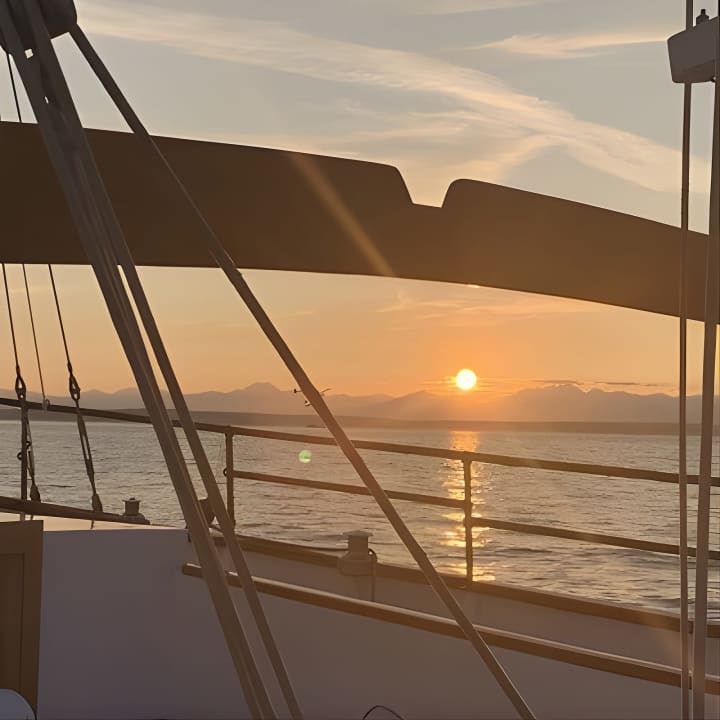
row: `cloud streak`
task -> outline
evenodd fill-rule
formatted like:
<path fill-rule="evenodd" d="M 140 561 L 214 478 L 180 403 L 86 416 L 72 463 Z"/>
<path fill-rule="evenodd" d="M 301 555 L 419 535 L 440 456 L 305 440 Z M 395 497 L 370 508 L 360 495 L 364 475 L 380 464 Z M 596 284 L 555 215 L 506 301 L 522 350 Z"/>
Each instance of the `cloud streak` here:
<path fill-rule="evenodd" d="M 563 387 L 567 386 L 576 388 L 586 392 L 593 390 L 601 390 L 605 392 L 623 392 L 644 395 L 673 392 L 676 386 L 672 383 L 643 382 L 635 381 L 588 379 L 536 379 L 525 381 L 525 387 L 532 388 Z"/>
<path fill-rule="evenodd" d="M 405 14 L 432 15 L 444 15 L 459 14 L 497 10 L 511 10 L 532 5 L 553 3 L 559 0 L 408 0 L 367 0 L 358 0 L 358 4 L 369 7 L 376 7 L 384 11 L 393 10 L 401 11 Z"/>
<path fill-rule="evenodd" d="M 533 317 L 541 315 L 559 315 L 585 313 L 594 313 L 602 311 L 601 305 L 562 298 L 555 298 L 522 293 L 515 293 L 499 295 L 499 291 L 493 291 L 493 295 L 499 299 L 493 301 L 492 296 L 481 302 L 470 298 L 456 297 L 421 299 L 416 298 L 404 290 L 398 290 L 395 301 L 378 309 L 378 313 L 412 313 L 415 318 L 420 320 L 471 316 L 474 323 L 478 317 Z"/>
<path fill-rule="evenodd" d="M 82 9 L 83 25 L 91 33 L 164 46 L 200 57 L 261 67 L 318 80 L 403 93 L 421 93 L 436 99 L 441 107 L 451 106 L 450 114 L 461 115 L 466 126 L 497 142 L 500 149 L 494 158 L 490 155 L 488 171 L 482 157 L 464 159 L 455 170 L 472 172 L 484 179 L 485 171 L 498 173 L 498 167 L 517 166 L 547 147 L 558 148 L 587 167 L 654 191 L 677 192 L 680 161 L 679 152 L 637 134 L 580 119 L 558 105 L 514 90 L 494 76 L 423 54 L 335 40 L 298 31 L 279 23 L 235 17 L 219 18 L 193 12 L 169 12 L 148 6 L 133 5 L 132 10 L 122 5 L 95 1 L 86 3 Z M 698 186 L 710 174 L 707 161 L 695 159 Z"/>
<path fill-rule="evenodd" d="M 665 41 L 673 31 L 653 29 L 642 29 L 635 31 L 608 33 L 562 35 L 515 35 L 479 46 L 477 49 L 496 49 L 512 54 L 548 59 L 569 59 L 593 56 L 616 47 L 622 47 L 660 43 Z"/>

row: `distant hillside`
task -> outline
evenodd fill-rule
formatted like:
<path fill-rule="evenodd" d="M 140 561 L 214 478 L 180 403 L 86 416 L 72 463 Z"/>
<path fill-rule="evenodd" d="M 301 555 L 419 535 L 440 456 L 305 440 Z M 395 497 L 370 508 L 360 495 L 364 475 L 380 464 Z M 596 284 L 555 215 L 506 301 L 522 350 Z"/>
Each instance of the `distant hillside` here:
<path fill-rule="evenodd" d="M 674 423 L 568 422 L 523 422 L 501 421 L 445 420 L 416 421 L 381 418 L 335 415 L 344 427 L 350 429 L 366 428 L 381 429 L 482 431 L 570 433 L 638 435 L 676 435 L 678 426 Z M 327 432 L 317 419 L 307 415 L 287 415 L 252 413 L 239 413 L 215 411 L 192 411 L 196 422 L 223 426 L 296 428 L 301 432 Z M 70 413 L 49 413 L 45 415 L 36 414 L 34 420 L 75 423 L 74 415 Z M 0 409 L 0 421 L 18 421 L 18 411 L 10 409 Z M 133 408 L 114 411 L 146 416 L 144 409 Z M 692 436 L 700 433 L 699 424 L 690 424 L 687 429 Z M 109 422 L 105 419 L 86 416 L 87 422 Z M 175 416 L 174 410 L 170 410 L 171 416 Z"/>
<path fill-rule="evenodd" d="M 499 399 L 489 400 L 481 393 L 439 395 L 423 391 L 397 397 L 384 395 L 356 396 L 329 393 L 326 398 L 331 409 L 340 416 L 381 421 L 444 424 L 458 422 L 563 423 L 615 423 L 676 424 L 678 398 L 665 394 L 642 395 L 625 392 L 610 392 L 597 389 L 585 391 L 572 384 L 559 384 L 540 388 L 527 389 Z M 256 383 L 245 388 L 227 392 L 205 392 L 186 395 L 189 405 L 194 412 L 223 413 L 235 415 L 299 417 L 299 422 L 311 423 L 314 412 L 305 405 L 303 396 L 290 390 L 281 390 L 269 383 Z M 114 410 L 142 407 L 137 390 L 129 389 L 113 393 L 91 390 L 83 393 L 82 402 L 85 407 Z M 700 396 L 691 396 L 688 400 L 688 421 L 695 424 L 700 422 Z M 55 397 L 49 399 L 53 404 L 67 404 L 67 398 Z M 6 390 L 2 393 L 7 397 L 14 397 L 14 392 Z"/>

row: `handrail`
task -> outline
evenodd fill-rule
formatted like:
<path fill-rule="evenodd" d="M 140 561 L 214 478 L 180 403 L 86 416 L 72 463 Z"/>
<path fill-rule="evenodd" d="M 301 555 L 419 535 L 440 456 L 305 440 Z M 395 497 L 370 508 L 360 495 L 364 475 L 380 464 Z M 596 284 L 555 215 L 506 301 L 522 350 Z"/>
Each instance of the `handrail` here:
<path fill-rule="evenodd" d="M 42 501 L 35 501 L 4 496 L 0 496 L 0 512 L 9 512 L 22 513 L 35 516 L 57 517 L 95 521 L 145 525 L 151 524 L 143 515 L 123 515 L 74 507 Z"/>
<path fill-rule="evenodd" d="M 559 642 L 485 626 L 477 625 L 477 629 L 492 646 L 550 660 L 655 683 L 676 686 L 680 686 L 680 672 L 675 668 L 644 660 L 630 659 L 600 651 L 573 646 Z M 271 579 L 256 577 L 255 582 L 260 593 L 288 600 L 389 623 L 414 628 L 431 633 L 459 639 L 463 637 L 451 620 L 447 618 L 404 608 L 365 601 L 321 590 L 299 586 Z M 195 563 L 187 562 L 181 568 L 182 574 L 191 577 L 202 577 L 202 569 Z M 720 695 L 720 677 L 707 676 L 707 691 L 714 695 Z M 230 586 L 241 587 L 236 573 L 226 572 Z"/>
<path fill-rule="evenodd" d="M 438 448 L 416 445 L 360 440 L 352 440 L 356 448 L 384 452 L 480 463 L 512 467 L 522 467 L 545 470 L 555 470 L 563 472 L 669 483 L 678 483 L 677 473 L 608 465 L 560 461 Z M 198 428 L 213 432 L 231 432 L 237 436 L 242 436 L 318 445 L 335 446 L 333 438 L 315 435 L 266 430 L 228 425 L 216 425 L 205 423 L 198 423 Z M 688 483 L 697 485 L 698 475 L 688 475 Z M 713 477 L 712 487 L 720 487 L 720 477 Z"/>
<path fill-rule="evenodd" d="M 455 450 L 416 445 L 362 440 L 353 440 L 356 448 L 376 451 L 505 466 L 557 471 L 562 472 L 678 484 L 677 473 L 619 466 L 562 461 Z M 335 439 L 317 435 L 268 430 L 223 424 L 196 422 L 197 430 L 226 435 L 240 436 L 336 447 Z M 83 409 L 85 416 L 133 423 L 150 424 L 149 417 L 140 413 L 93 409 Z M 75 412 L 74 407 L 53 404 L 44 409 L 50 412 L 70 414 Z M 19 408 L 18 400 L 10 398 L 0 398 L 0 405 Z M 43 410 L 41 403 L 27 401 L 28 409 Z M 687 477 L 688 484 L 698 484 L 698 477 L 696 473 Z M 711 482 L 712 487 L 720 487 L 720 477 L 712 477 Z M 174 419 L 173 425 L 180 428 L 180 423 Z"/>
<path fill-rule="evenodd" d="M 246 471 L 233 471 L 232 477 L 237 478 L 313 489 L 365 496 L 371 495 L 367 488 L 363 486 L 344 483 L 339 483 L 323 481 L 315 481 L 298 478 Z M 400 491 L 386 490 L 387 495 L 392 499 L 408 501 L 423 504 L 447 507 L 462 510 L 465 506 L 465 500 L 425 494 Z"/>
<path fill-rule="evenodd" d="M 679 555 L 679 546 L 673 544 L 571 529 L 543 525 L 522 523 L 492 518 L 471 515 L 470 527 L 485 527 L 534 535 L 581 541 L 643 551 L 675 555 Z M 351 484 L 319 481 L 247 471 L 233 471 L 232 478 L 243 479 L 304 488 L 365 496 L 370 496 L 369 491 L 365 487 Z M 466 509 L 466 501 L 462 499 L 446 498 L 438 496 L 387 490 L 388 496 L 394 499 L 429 505 L 449 507 L 461 510 Z M 709 558 L 720 561 L 720 551 L 711 550 Z M 691 557 L 695 557 L 695 548 L 689 547 L 688 552 Z"/>
<path fill-rule="evenodd" d="M 571 612 L 580 615 L 589 615 L 661 629 L 679 632 L 680 626 L 679 615 L 668 610 L 619 604 L 606 600 L 589 599 L 581 596 L 525 587 L 494 580 L 477 579 L 471 584 L 466 584 L 461 576 L 448 571 L 443 571 L 443 578 L 449 587 L 482 596 L 497 598 L 501 601 L 519 601 L 546 608 Z M 237 538 L 244 550 L 266 556 L 298 561 L 324 568 L 336 568 L 338 558 L 324 548 L 317 549 L 289 542 L 252 535 L 238 534 Z M 401 581 L 415 585 L 427 585 L 421 572 L 411 566 L 378 562 L 376 569 L 377 577 Z M 712 620 L 708 627 L 708 638 L 720 639 L 720 619 Z M 218 545 L 224 544 L 224 539 L 218 536 L 214 539 Z"/>
<path fill-rule="evenodd" d="M 362 440 L 353 440 L 355 448 L 375 451 L 459 461 L 463 464 L 464 493 L 462 498 L 451 498 L 434 495 L 401 491 L 386 491 L 391 499 L 462 510 L 465 536 L 466 581 L 473 582 L 472 528 L 484 527 L 546 537 L 553 537 L 635 550 L 673 555 L 679 555 L 679 545 L 606 534 L 484 517 L 473 516 L 472 491 L 472 462 L 511 467 L 516 467 L 677 484 L 679 479 L 676 473 L 606 465 L 549 460 L 464 451 L 415 445 Z M 239 470 L 234 467 L 233 440 L 236 436 L 300 443 L 306 445 L 336 446 L 335 439 L 325 436 L 201 422 L 196 422 L 196 428 L 201 431 L 224 435 L 225 440 L 227 500 L 230 515 L 234 520 L 234 479 L 241 479 L 369 497 L 370 493 L 366 486 L 314 480 Z M 87 409 L 83 412 L 87 417 L 148 425 L 150 419 L 142 413 Z M 76 412 L 73 406 L 51 405 L 45 408 L 39 403 L 27 402 L 28 409 L 68 414 Z M 19 407 L 19 401 L 11 398 L 0 398 L 0 405 Z M 709 558 L 720 561 L 720 551 L 711 550 Z M 686 480 L 691 484 L 698 484 L 698 475 L 689 475 Z M 711 478 L 712 487 L 720 487 L 720 478 Z M 695 556 L 695 548 L 687 548 L 690 556 Z M 174 419 L 173 424 L 179 427 L 180 423 Z"/>
<path fill-rule="evenodd" d="M 675 555 L 679 555 L 679 545 L 675 544 L 644 540 L 593 532 L 579 531 L 572 529 L 533 524 L 522 523 L 491 518 L 474 516 L 471 523 L 475 527 L 484 527 L 527 534 L 581 541 L 643 551 Z M 710 550 L 710 558 L 714 560 L 720 560 L 720 551 Z M 691 558 L 696 556 L 696 547 L 688 547 L 688 554 Z"/>

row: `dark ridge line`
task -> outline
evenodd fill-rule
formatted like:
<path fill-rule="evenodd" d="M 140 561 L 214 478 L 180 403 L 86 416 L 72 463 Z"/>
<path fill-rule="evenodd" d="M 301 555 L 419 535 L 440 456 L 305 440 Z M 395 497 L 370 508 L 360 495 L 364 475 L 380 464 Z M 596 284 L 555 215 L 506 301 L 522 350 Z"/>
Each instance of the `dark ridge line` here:
<path fill-rule="evenodd" d="M 519 421 L 461 420 L 413 420 L 337 415 L 338 419 L 347 427 L 385 429 L 508 431 L 635 435 L 675 435 L 679 431 L 676 423 L 667 423 L 604 421 Z M 191 411 L 197 422 L 259 426 L 283 426 L 324 429 L 312 415 L 217 411 Z M 57 413 L 45 413 L 33 411 L 34 421 L 74 422 L 74 416 Z M 0 421 L 16 420 L 19 411 L 12 409 L 0 410 Z M 118 413 L 145 414 L 143 408 L 111 410 Z M 692 435 L 700 435 L 700 423 L 688 424 L 688 432 Z M 116 422 L 105 418 L 88 417 L 90 422 Z"/>

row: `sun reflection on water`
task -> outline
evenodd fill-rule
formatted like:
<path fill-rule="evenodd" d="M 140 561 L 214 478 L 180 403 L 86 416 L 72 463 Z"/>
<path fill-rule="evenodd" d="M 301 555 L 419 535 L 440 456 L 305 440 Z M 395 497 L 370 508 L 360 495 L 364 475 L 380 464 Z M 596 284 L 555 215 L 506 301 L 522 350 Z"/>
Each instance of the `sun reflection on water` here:
<path fill-rule="evenodd" d="M 449 511 L 442 516 L 450 523 L 450 527 L 442 531 L 441 545 L 449 550 L 450 557 L 448 564 L 453 572 L 464 575 L 466 571 L 465 553 L 466 535 L 464 523 L 464 513 L 459 511 Z M 460 500 L 465 500 L 465 489 L 464 470 L 462 462 L 455 460 L 444 460 L 438 468 L 439 483 L 449 498 Z M 483 563 L 477 552 L 488 544 L 490 528 L 472 528 L 473 550 L 473 579 L 489 581 L 496 580 L 491 567 Z M 485 495 L 492 487 L 492 478 L 489 466 L 474 462 L 471 466 L 472 478 L 472 497 L 474 509 L 473 514 L 478 514 L 477 507 L 485 505 Z M 481 433 L 474 431 L 465 431 L 457 430 L 450 433 L 449 447 L 463 452 L 479 452 Z"/>

